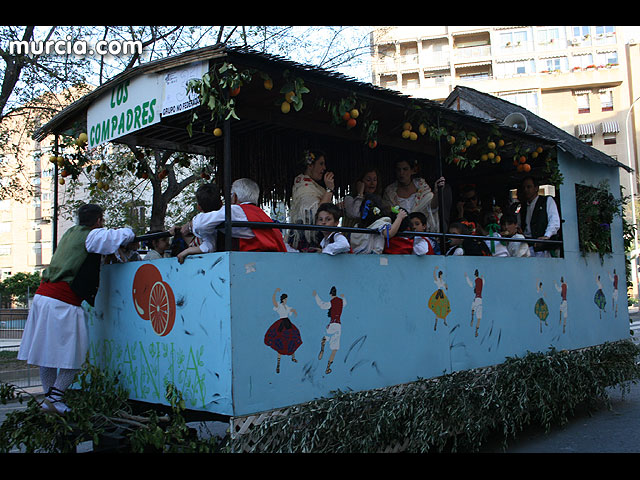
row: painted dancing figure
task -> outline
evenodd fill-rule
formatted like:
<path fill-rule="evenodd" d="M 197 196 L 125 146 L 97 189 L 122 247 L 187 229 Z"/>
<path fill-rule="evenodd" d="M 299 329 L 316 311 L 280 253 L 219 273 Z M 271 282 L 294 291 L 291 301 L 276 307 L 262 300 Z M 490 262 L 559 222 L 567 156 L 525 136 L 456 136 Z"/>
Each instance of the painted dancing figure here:
<path fill-rule="evenodd" d="M 563 333 L 567 332 L 566 331 L 567 311 L 568 307 L 567 306 L 567 285 L 563 277 L 561 277 L 561 283 L 559 287 L 554 281 L 555 288 L 561 295 L 560 311 L 560 315 L 559 322 L 563 324 Z"/>
<path fill-rule="evenodd" d="M 477 268 L 474 272 L 474 276 L 475 278 L 473 282 L 471 280 L 465 272 L 465 277 L 470 287 L 473 288 L 475 296 L 472 304 L 471 311 L 471 326 L 473 326 L 474 320 L 474 313 L 475 315 L 476 323 L 475 334 L 476 338 L 478 335 L 478 331 L 481 319 L 482 319 L 482 292 L 484 285 L 484 278 L 479 276 Z"/>
<path fill-rule="evenodd" d="M 265 334 L 264 343 L 273 349 L 278 353 L 277 360 L 276 373 L 280 373 L 280 363 L 282 355 L 290 355 L 293 362 L 297 362 L 295 356 L 295 352 L 302 343 L 300 332 L 296 326 L 291 322 L 289 318 L 292 314 L 297 316 L 297 311 L 291 307 L 287 305 L 287 294 L 280 295 L 280 303 L 276 303 L 276 296 L 281 288 L 277 288 L 272 296 L 272 300 L 274 307 L 274 311 L 278 312 L 279 318 L 269 328 Z"/>
<path fill-rule="evenodd" d="M 433 273 L 434 279 L 437 289 L 431 296 L 428 302 L 428 306 L 434 313 L 436 317 L 434 327 L 434 331 L 436 330 L 439 317 L 443 320 L 445 326 L 447 326 L 446 317 L 451 311 L 450 303 L 449 300 L 445 294 L 445 290 L 448 290 L 447 285 L 442 277 L 443 272 L 438 270 L 438 266 L 436 266 Z"/>
<path fill-rule="evenodd" d="M 612 299 L 614 307 L 614 317 L 617 317 L 618 303 L 618 284 L 619 278 L 617 274 L 615 269 L 614 268 L 612 276 L 611 273 L 609 276 L 612 282 L 613 288 Z"/>
<path fill-rule="evenodd" d="M 343 309 L 346 305 L 346 300 L 343 294 L 338 297 L 336 288 L 334 285 L 330 291 L 331 300 L 327 302 L 322 301 L 314 289 L 313 295 L 319 307 L 324 310 L 328 310 L 328 314 L 330 321 L 326 329 L 326 334 L 321 340 L 321 348 L 318 357 L 319 361 L 323 358 L 325 345 L 328 339 L 331 353 L 325 372 L 327 374 L 331 373 L 331 366 L 334 360 L 336 354 L 340 347 L 341 327 L 341 316 Z"/>

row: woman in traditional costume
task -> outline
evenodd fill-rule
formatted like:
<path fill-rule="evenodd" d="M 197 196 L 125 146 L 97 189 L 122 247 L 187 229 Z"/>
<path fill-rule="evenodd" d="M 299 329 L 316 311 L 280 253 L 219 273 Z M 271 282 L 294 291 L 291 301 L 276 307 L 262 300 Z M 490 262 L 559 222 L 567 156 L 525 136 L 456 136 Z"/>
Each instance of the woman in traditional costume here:
<path fill-rule="evenodd" d="M 272 297 L 274 309 L 279 315 L 279 319 L 272 324 L 267 331 L 264 338 L 264 343 L 273 349 L 278 353 L 276 373 L 280 373 L 280 365 L 281 355 L 290 355 L 293 362 L 297 362 L 295 356 L 295 352 L 302 343 L 300 332 L 296 326 L 291 322 L 289 318 L 292 314 L 297 316 L 296 310 L 287 305 L 287 295 L 283 293 L 280 297 L 280 303 L 276 303 L 276 295 L 281 289 L 277 288 Z"/>
<path fill-rule="evenodd" d="M 446 317 L 451 311 L 449 300 L 445 294 L 445 290 L 448 290 L 447 285 L 442 277 L 443 272 L 438 270 L 437 265 L 434 270 L 434 282 L 438 289 L 430 296 L 428 303 L 429 308 L 433 311 L 436 316 L 434 327 L 436 331 L 438 319 L 442 319 L 445 326 L 447 326 Z"/>
<path fill-rule="evenodd" d="M 326 171 L 325 158 L 324 153 L 317 151 L 305 151 L 303 158 L 304 172 L 297 176 L 294 180 L 290 210 L 290 223 L 315 225 L 315 217 L 318 206 L 324 203 L 332 203 L 335 188 L 334 173 Z M 317 230 L 291 230 L 288 242 L 292 249 L 299 251 L 306 251 L 311 247 L 318 248 L 320 241 Z"/>
<path fill-rule="evenodd" d="M 543 297 L 544 297 L 542 282 L 538 282 L 537 291 L 540 295 L 534 307 L 534 312 L 540 320 L 540 332 L 542 332 L 542 321 L 547 325 L 546 319 L 549 314 L 549 310 L 547 305 Z"/>

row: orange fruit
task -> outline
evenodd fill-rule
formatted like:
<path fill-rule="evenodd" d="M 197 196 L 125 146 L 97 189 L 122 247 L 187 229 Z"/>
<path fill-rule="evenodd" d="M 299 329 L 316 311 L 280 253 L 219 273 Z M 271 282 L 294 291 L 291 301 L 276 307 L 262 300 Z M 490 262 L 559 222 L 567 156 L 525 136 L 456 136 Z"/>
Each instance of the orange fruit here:
<path fill-rule="evenodd" d="M 405 128 L 402 132 L 402 138 L 408 139 L 410 137 L 411 131 L 406 129 Z"/>
<path fill-rule="evenodd" d="M 421 123 L 419 126 L 419 130 L 420 134 L 424 135 L 427 131 L 427 127 L 423 124 Z"/>
<path fill-rule="evenodd" d="M 495 142 L 489 142 L 487 145 L 489 149 L 494 150 L 496 146 Z"/>
<path fill-rule="evenodd" d="M 489 152 L 487 155 L 488 159 L 493 160 L 495 156 L 495 154 L 493 152 Z"/>
<path fill-rule="evenodd" d="M 497 163 L 500 163 L 501 161 L 501 156 L 499 155 L 497 155 L 494 160 L 496 164 Z"/>
<path fill-rule="evenodd" d="M 373 140 L 369 141 L 368 145 L 371 149 L 376 148 L 377 144 L 377 141 Z"/>
<path fill-rule="evenodd" d="M 417 140 L 418 137 L 416 132 L 411 131 L 409 137 L 409 139 L 414 141 Z"/>
<path fill-rule="evenodd" d="M 356 120 L 353 118 L 349 118 L 347 121 L 347 128 L 351 128 L 355 127 L 356 123 Z"/>
<path fill-rule="evenodd" d="M 504 140 L 500 139 L 498 142 L 498 146 L 500 147 L 504 146 Z"/>
<path fill-rule="evenodd" d="M 346 122 L 351 119 L 351 116 L 349 112 L 345 112 L 342 117 L 342 119 Z"/>
<path fill-rule="evenodd" d="M 293 91 L 291 91 L 285 94 L 285 101 L 289 103 L 293 102 L 292 101 L 292 97 L 295 96 L 295 92 Z"/>
<path fill-rule="evenodd" d="M 273 81 L 270 79 L 265 79 L 263 84 L 265 89 L 270 90 L 273 88 Z"/>
<path fill-rule="evenodd" d="M 488 155 L 486 154 L 482 154 L 480 158 L 481 161 L 487 161 L 488 159 Z"/>
<path fill-rule="evenodd" d="M 535 151 L 531 153 L 531 157 L 533 158 L 537 158 L 538 154 L 538 153 L 539 152 Z"/>
<path fill-rule="evenodd" d="M 290 109 L 290 103 L 286 101 L 283 101 L 281 105 L 281 112 L 287 114 L 285 113 L 289 113 Z"/>
<path fill-rule="evenodd" d="M 233 97 L 238 95 L 240 92 L 240 88 L 239 86 L 233 89 L 230 89 L 229 95 Z"/>
<path fill-rule="evenodd" d="M 448 140 L 449 144 L 454 144 L 456 140 L 454 136 L 453 137 L 452 135 L 448 137 Z"/>
<path fill-rule="evenodd" d="M 412 130 L 412 126 L 411 123 L 407 122 L 406 121 L 403 125 L 403 130 L 407 130 L 408 131 Z"/>
<path fill-rule="evenodd" d="M 543 152 L 543 148 L 541 147 L 539 147 L 535 150 L 539 153 L 542 153 Z"/>
<path fill-rule="evenodd" d="M 359 114 L 359 111 L 356 109 L 352 109 L 350 113 L 351 118 L 355 118 L 354 119 L 358 118 Z"/>
<path fill-rule="evenodd" d="M 223 136 L 222 135 L 223 133 L 221 128 L 216 128 L 213 130 L 213 134 L 217 137 Z"/>
<path fill-rule="evenodd" d="M 523 170 L 525 172 L 529 172 L 531 170 L 531 166 L 530 165 L 525 163 L 526 164 L 522 164 Z"/>
<path fill-rule="evenodd" d="M 525 156 L 523 155 L 524 156 L 520 156 L 519 161 L 521 163 L 525 163 L 527 160 Z"/>

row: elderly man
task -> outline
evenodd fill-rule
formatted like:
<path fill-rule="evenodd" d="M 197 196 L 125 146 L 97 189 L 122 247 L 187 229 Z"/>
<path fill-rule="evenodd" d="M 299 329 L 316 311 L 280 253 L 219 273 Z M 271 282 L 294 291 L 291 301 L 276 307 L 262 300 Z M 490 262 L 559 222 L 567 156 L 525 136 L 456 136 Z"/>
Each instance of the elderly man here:
<path fill-rule="evenodd" d="M 69 409 L 63 402 L 63 395 L 84 362 L 88 351 L 88 332 L 86 324 L 85 312 L 81 305 L 84 301 L 93 306 L 98 287 L 102 255 L 115 254 L 121 246 L 128 244 L 134 239 L 134 233 L 130 228 L 110 229 L 104 228 L 103 209 L 97 205 L 87 204 L 80 207 L 77 214 L 78 222 L 63 235 L 48 267 L 43 271 L 41 283 L 35 294 L 22 338 L 18 359 L 25 360 L 30 364 L 39 366 L 42 385 L 46 394 L 42 408 L 55 413 L 65 413 Z"/>
<path fill-rule="evenodd" d="M 518 224 L 521 228 L 526 238 L 530 238 L 547 240 L 557 234 L 560 228 L 561 223 L 556 203 L 552 197 L 538 195 L 539 183 L 533 176 L 528 176 L 523 179 L 521 186 L 522 199 L 521 206 L 518 216 Z M 538 244 L 539 247 L 530 244 L 530 248 L 531 256 L 535 256 L 550 257 L 550 250 L 555 249 L 555 246 L 548 246 L 544 244 Z"/>
<path fill-rule="evenodd" d="M 273 223 L 272 219 L 257 206 L 259 195 L 259 187 L 253 180 L 246 178 L 235 180 L 231 188 L 231 221 L 263 222 Z M 238 240 L 238 251 L 268 251 L 287 252 L 280 229 L 274 228 L 232 227 L 232 237 Z M 183 227 L 183 234 L 191 232 L 199 238 L 205 238 L 215 236 L 218 226 L 225 221 L 225 207 L 215 211 L 204 213 L 200 213 L 193 218 L 191 222 Z"/>

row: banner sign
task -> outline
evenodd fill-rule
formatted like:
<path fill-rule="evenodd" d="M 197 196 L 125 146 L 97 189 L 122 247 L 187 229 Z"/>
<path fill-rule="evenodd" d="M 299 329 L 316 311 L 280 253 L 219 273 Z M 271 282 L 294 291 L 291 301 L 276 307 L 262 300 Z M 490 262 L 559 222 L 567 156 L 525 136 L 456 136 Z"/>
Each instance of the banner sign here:
<path fill-rule="evenodd" d="M 101 97 L 88 108 L 87 114 L 88 146 L 91 148 L 159 122 L 163 90 L 162 79 L 159 75 L 143 75 L 132 79 L 123 81 Z"/>
<path fill-rule="evenodd" d="M 179 68 L 170 71 L 164 75 L 164 96 L 162 104 L 162 117 L 165 117 L 181 113 L 200 105 L 200 99 L 198 93 L 193 93 L 187 94 L 186 87 L 188 82 L 193 79 L 200 80 L 206 71 L 208 64 L 207 62 L 195 62 L 195 63 Z"/>

